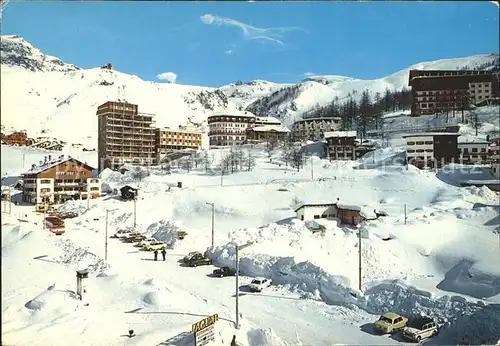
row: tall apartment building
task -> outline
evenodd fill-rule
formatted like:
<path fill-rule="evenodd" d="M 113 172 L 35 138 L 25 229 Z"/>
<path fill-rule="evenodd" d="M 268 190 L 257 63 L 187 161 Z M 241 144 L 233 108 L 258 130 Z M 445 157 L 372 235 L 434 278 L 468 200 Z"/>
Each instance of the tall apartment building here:
<path fill-rule="evenodd" d="M 487 71 L 455 70 L 411 70 L 409 73 L 409 86 L 411 86 L 413 99 L 411 110 L 411 116 L 417 116 L 438 113 L 449 111 L 468 110 L 473 105 L 479 104 L 486 100 L 493 99 L 499 95 L 499 80 L 497 75 Z"/>
<path fill-rule="evenodd" d="M 202 133 L 198 131 L 194 130 L 182 129 L 177 130 L 166 128 L 162 129 L 158 128 L 156 130 L 156 148 L 157 162 L 160 162 L 160 159 L 165 155 L 174 150 L 191 149 L 202 149 Z"/>
<path fill-rule="evenodd" d="M 299 141 L 312 140 L 316 141 L 322 139 L 325 132 L 337 131 L 340 130 L 341 124 L 341 118 L 337 117 L 328 117 L 326 118 L 316 118 L 302 119 L 295 122 L 292 126 L 291 136 L 293 141 Z"/>
<path fill-rule="evenodd" d="M 152 114 L 142 113 L 138 113 L 138 106 L 127 102 L 120 102 L 108 101 L 98 107 L 97 113 L 98 119 L 98 144 L 99 172 L 106 168 L 116 169 L 125 163 L 145 166 L 154 164 L 156 160 L 155 140 L 156 132 L 152 126 L 154 122 Z"/>

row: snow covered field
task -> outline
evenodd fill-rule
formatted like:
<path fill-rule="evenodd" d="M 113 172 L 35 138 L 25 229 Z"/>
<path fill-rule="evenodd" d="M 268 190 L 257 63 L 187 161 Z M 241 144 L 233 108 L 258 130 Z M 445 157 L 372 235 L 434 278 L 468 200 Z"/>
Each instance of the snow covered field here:
<path fill-rule="evenodd" d="M 299 172 L 283 164 L 279 149 L 268 154 L 263 148 L 245 148 L 243 153 L 251 153 L 257 163 L 252 170 L 220 176 L 218 167 L 225 150 L 211 150 L 208 170 L 203 163 L 189 173 L 175 167 L 170 174 L 148 168 L 149 176 L 136 181 L 133 172 L 105 174 L 104 183 L 112 189 L 127 183 L 139 184 L 140 189 L 136 216 L 139 230 L 172 244 L 165 262 L 153 262 L 152 255 L 114 239 L 108 240 L 108 262 L 104 261 L 105 246 L 106 210 L 110 210 L 108 236 L 119 229 L 133 226 L 133 202 L 123 202 L 111 195 L 91 202 L 88 210 L 86 201 L 70 201 L 62 208 L 82 213 L 79 217 L 66 221 L 67 233 L 58 237 L 40 229 L 41 216 L 33 213 L 33 206 L 11 205 L 11 216 L 2 204 L 2 261 L 3 343 L 19 345 L 66 345 L 70 339 L 74 345 L 191 345 L 190 324 L 218 312 L 216 345 L 228 345 L 234 333 L 242 345 L 402 344 L 400 338 L 374 335 L 369 325 L 381 312 L 392 311 L 406 315 L 427 314 L 444 324 L 442 332 L 428 344 L 494 344 L 500 337 L 500 236 L 494 232 L 499 223 L 499 196 L 486 188 L 461 188 L 449 184 L 438 174 L 386 163 L 400 151 L 389 146 L 360 162 L 330 162 L 313 157 Z M 320 220 L 326 228 L 325 234 L 314 234 L 296 217 L 292 208 L 300 202 L 338 199 L 345 203 L 359 205 L 370 217 L 374 209 L 385 211 L 390 215 L 362 224 L 362 292 L 358 292 L 358 229 L 347 227 L 334 220 Z M 177 262 L 190 251 L 207 251 L 216 265 L 235 265 L 234 245 L 256 242 L 241 252 L 240 307 L 242 329 L 235 331 L 235 278 L 212 278 L 213 265 L 187 269 Z M 43 159 L 45 152 L 2 146 L 2 177 L 16 175 L 23 171 L 22 153 L 27 167 L 35 160 Z M 245 287 L 255 275 L 273 279 L 273 287 L 259 294 L 247 293 Z M 83 301 L 75 299 L 75 269 L 91 268 L 90 278 L 84 280 Z M 206 203 L 215 203 L 215 248 L 211 249 L 211 206 Z M 92 162 L 94 153 L 73 152 L 72 156 Z M 184 240 L 175 239 L 178 229 L 188 232 Z M 132 328 L 137 336 L 130 339 L 125 335 Z M 180 180 L 183 188 L 175 187 Z"/>

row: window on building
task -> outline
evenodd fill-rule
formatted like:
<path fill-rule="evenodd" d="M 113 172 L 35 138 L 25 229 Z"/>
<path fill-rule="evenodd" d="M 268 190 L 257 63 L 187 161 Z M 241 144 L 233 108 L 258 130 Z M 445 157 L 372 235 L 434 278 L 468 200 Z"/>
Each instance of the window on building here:
<path fill-rule="evenodd" d="M 314 215 L 314 219 L 319 219 L 320 217 L 320 215 Z"/>
<path fill-rule="evenodd" d="M 422 141 L 417 141 L 416 144 L 418 145 L 422 145 L 426 142 Z"/>
<path fill-rule="evenodd" d="M 477 153 L 478 152 L 478 148 L 472 148 L 472 152 L 475 153 Z"/>
<path fill-rule="evenodd" d="M 39 182 L 42 184 L 50 184 L 51 181 L 47 179 L 43 179 Z"/>
<path fill-rule="evenodd" d="M 415 142 L 411 141 L 407 142 L 407 145 L 415 145 Z"/>

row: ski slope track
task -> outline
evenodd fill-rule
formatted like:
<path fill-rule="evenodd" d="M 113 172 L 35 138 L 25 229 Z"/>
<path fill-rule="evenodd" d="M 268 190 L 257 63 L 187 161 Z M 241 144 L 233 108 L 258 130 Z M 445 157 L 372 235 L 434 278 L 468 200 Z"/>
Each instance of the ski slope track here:
<path fill-rule="evenodd" d="M 329 104 L 337 97 L 341 100 L 354 91 L 360 96 L 362 91 L 368 89 L 373 95 L 378 92 L 383 93 L 385 89 L 398 90 L 408 85 L 408 70 L 413 69 L 459 69 L 467 66 L 471 68 L 495 61 L 499 55 L 481 55 L 452 59 L 445 59 L 417 64 L 386 77 L 374 80 L 367 80 L 338 76 L 311 76 L 296 84 L 282 84 L 261 80 L 257 80 L 244 83 L 240 82 L 216 88 L 145 81 L 136 76 L 98 67 L 86 69 L 62 61 L 56 57 L 48 56 L 21 37 L 1 35 L 1 87 L 2 131 L 26 129 L 30 137 L 45 136 L 53 137 L 70 143 L 79 143 L 90 149 L 97 147 L 97 107 L 105 101 L 123 99 L 140 106 L 138 111 L 155 114 L 156 126 L 176 128 L 180 125 L 194 124 L 206 132 L 206 118 L 214 112 L 244 109 L 267 96 L 270 100 L 261 111 L 265 114 L 279 117 L 287 127 L 312 108 Z"/>
<path fill-rule="evenodd" d="M 41 216 L 33 212 L 33 206 L 21 204 L 6 208 L 2 203 L 2 343 L 8 345 L 66 345 L 69 339 L 72 345 L 192 345 L 191 325 L 212 314 L 218 313 L 215 345 L 229 345 L 234 334 L 239 345 L 247 346 L 360 344 L 381 345 L 407 343 L 398 336 L 381 336 L 373 333 L 372 324 L 382 312 L 392 311 L 407 316 L 423 314 L 434 318 L 442 327 L 438 336 L 425 342 L 429 344 L 495 344 L 500 338 L 500 292 L 499 195 L 485 187 L 459 187 L 450 183 L 456 176 L 452 173 L 421 171 L 411 166 L 407 168 L 394 161 L 405 148 L 393 140 L 362 160 L 329 162 L 316 157 L 310 158 L 299 172 L 283 161 L 281 148 L 268 152 L 264 146 L 242 147 L 243 156 L 256 161 L 249 171 L 244 164 L 233 173 L 220 176 L 219 170 L 222 159 L 230 149 L 208 150 L 208 164 L 200 163 L 188 172 L 173 164 L 169 174 L 154 167 L 138 167 L 123 174 L 107 170 L 102 173 L 103 187 L 110 192 L 126 184 L 139 184 L 139 197 L 136 203 L 137 230 L 169 244 L 165 261 L 153 261 L 153 254 L 114 239 L 108 239 L 107 262 L 105 258 L 106 213 L 108 209 L 108 237 L 120 229 L 134 227 L 134 203 L 122 201 L 111 192 L 106 196 L 92 201 L 70 201 L 61 206 L 61 210 L 78 212 L 78 217 L 66 220 L 66 233 L 58 237 L 41 228 Z M 358 228 L 343 225 L 334 219 L 315 220 L 325 228 L 323 233 L 312 233 L 308 223 L 295 218 L 294 207 L 300 203 L 313 201 L 337 200 L 359 206 L 369 219 Z M 46 156 L 44 151 L 1 145 L 3 189 L 10 189 L 14 200 L 20 200 L 20 192 L 12 188 L 23 167 Z M 241 284 L 238 288 L 241 329 L 234 328 L 236 290 L 234 277 L 216 278 L 211 275 L 216 266 L 235 266 L 235 244 L 254 243 L 240 252 Z M 181 259 L 191 251 L 206 252 L 215 265 L 192 268 L 181 266 Z M 247 286 L 256 275 L 272 279 L 272 286 L 260 293 L 249 293 Z M 83 300 L 76 298 L 75 270 L 90 269 L 89 279 L 84 279 Z M 72 156 L 90 162 L 95 161 L 95 152 L 78 152 L 73 147 Z M 358 288 L 358 232 L 361 236 L 361 292 Z M 214 203 L 214 248 L 210 247 L 212 206 L 206 203 Z M 375 220 L 373 210 L 384 210 L 389 215 Z M 489 174 L 486 167 L 469 174 Z M 183 240 L 177 239 L 179 230 L 188 233 Z M 136 336 L 128 339 L 131 328 Z M 180 180 L 184 188 L 176 188 Z"/>

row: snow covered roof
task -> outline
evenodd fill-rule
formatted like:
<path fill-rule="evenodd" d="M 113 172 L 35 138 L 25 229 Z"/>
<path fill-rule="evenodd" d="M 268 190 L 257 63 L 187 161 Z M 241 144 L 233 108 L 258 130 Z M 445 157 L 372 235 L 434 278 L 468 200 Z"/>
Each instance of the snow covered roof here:
<path fill-rule="evenodd" d="M 473 136 L 462 136 L 458 139 L 458 143 L 461 144 L 469 144 L 473 143 L 478 144 L 489 144 L 489 141 L 486 140 L 486 138 L 484 138 Z"/>
<path fill-rule="evenodd" d="M 269 116 L 267 117 L 256 117 L 256 122 L 261 122 L 267 124 L 272 124 L 281 125 L 281 121 L 278 119 L 274 117 Z"/>
<path fill-rule="evenodd" d="M 403 138 L 412 137 L 432 136 L 459 136 L 461 135 L 457 133 L 443 132 L 420 132 L 422 133 L 418 133 L 406 134 L 402 136 Z"/>
<path fill-rule="evenodd" d="M 85 163 L 81 162 L 81 161 L 74 158 L 65 158 L 67 159 L 63 159 L 49 162 L 40 166 L 35 167 L 35 169 L 21 174 L 21 176 L 27 175 L 38 174 L 46 171 L 68 161 L 76 161 L 79 166 L 85 166 L 90 169 L 94 171 L 94 168 Z"/>
<path fill-rule="evenodd" d="M 356 211 L 361 211 L 361 207 L 354 205 L 350 205 L 342 203 L 337 202 L 336 204 L 339 209 L 349 210 Z"/>
<path fill-rule="evenodd" d="M 357 135 L 357 131 L 333 131 L 329 132 L 325 132 L 324 134 L 324 138 L 339 137 L 356 137 Z"/>
<path fill-rule="evenodd" d="M 302 203 L 300 204 L 295 207 L 294 210 L 296 212 L 301 209 L 305 207 L 312 207 L 316 206 L 321 207 L 325 206 L 326 207 L 332 206 L 336 206 L 340 209 L 346 210 L 361 211 L 361 207 L 354 205 L 350 205 L 338 202 L 318 201 L 320 202 Z"/>
<path fill-rule="evenodd" d="M 256 126 L 249 129 L 250 130 L 258 132 L 266 132 L 270 131 L 279 132 L 290 132 L 290 130 L 286 127 L 282 125 L 264 125 L 260 126 Z"/>
<path fill-rule="evenodd" d="M 295 212 L 305 207 L 324 206 L 326 207 L 333 206 L 337 203 L 333 202 L 323 201 L 319 201 L 317 202 L 301 203 L 297 205 L 294 209 Z"/>
<path fill-rule="evenodd" d="M 247 111 L 229 110 L 225 110 L 223 111 L 214 113 L 208 117 L 215 116 L 236 116 L 253 117 L 257 117 L 252 113 Z"/>

